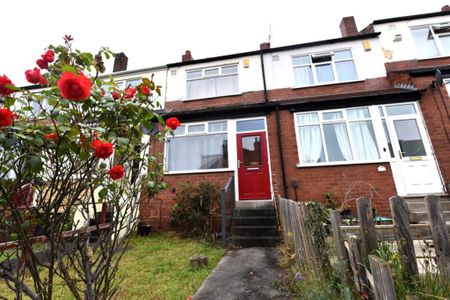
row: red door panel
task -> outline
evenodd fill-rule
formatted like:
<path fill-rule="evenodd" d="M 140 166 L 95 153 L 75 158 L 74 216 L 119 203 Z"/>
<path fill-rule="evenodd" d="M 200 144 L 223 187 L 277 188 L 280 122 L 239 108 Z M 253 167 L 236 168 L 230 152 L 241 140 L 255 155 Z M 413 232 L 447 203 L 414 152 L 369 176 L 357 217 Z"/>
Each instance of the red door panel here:
<path fill-rule="evenodd" d="M 256 133 L 249 133 L 237 134 L 238 171 L 239 200 L 248 200 L 271 199 L 269 171 L 266 140 L 265 132 L 258 132 Z"/>

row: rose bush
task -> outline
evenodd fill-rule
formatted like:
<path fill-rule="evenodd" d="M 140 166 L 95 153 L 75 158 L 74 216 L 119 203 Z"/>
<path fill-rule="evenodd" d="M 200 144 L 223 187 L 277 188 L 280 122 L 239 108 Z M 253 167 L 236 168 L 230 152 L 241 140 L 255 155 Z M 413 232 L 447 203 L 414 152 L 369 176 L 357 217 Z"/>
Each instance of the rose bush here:
<path fill-rule="evenodd" d="M 103 47 L 96 55 L 72 49 L 71 36 L 65 36 L 65 45 L 49 47 L 36 62 L 38 66 L 25 72 L 25 78 L 32 84 L 41 84 L 47 87 L 33 90 L 17 88 L 6 75 L 0 76 L 0 228 L 8 236 L 12 234 L 17 237 L 16 248 L 10 249 L 7 256 L 11 258 L 26 257 L 26 264 L 0 264 L 0 275 L 19 299 L 25 294 L 34 299 L 52 299 L 52 286 L 56 276 L 67 285 L 75 299 L 111 299 L 119 282 L 114 277 L 121 254 L 126 249 L 127 239 L 137 226 L 142 187 L 146 185 L 146 192 L 153 195 L 164 188 L 161 160 L 150 154 L 150 137 L 145 133 L 154 132 L 155 127 L 162 128 L 151 138 L 163 140 L 168 130 L 180 125 L 178 120 L 165 123 L 162 117 L 154 112 L 153 106 L 160 93 L 160 87 L 148 78 L 143 78 L 138 86 L 121 90 L 112 78 L 99 76 L 104 70 L 104 60 L 115 54 Z M 49 261 L 43 262 L 33 252 L 33 229 L 37 222 L 45 235 Z M 102 229 L 97 219 L 99 205 L 107 209 L 112 221 L 106 229 Z M 66 227 L 76 229 L 76 235 L 62 232 Z M 97 234 L 97 242 L 91 243 L 93 233 Z M 95 224 L 96 230 L 86 230 L 91 224 Z M 17 203 L 28 203 L 25 210 Z M 32 285 L 25 275 L 32 277 Z M 0 246 L 0 256 L 5 253 Z"/>

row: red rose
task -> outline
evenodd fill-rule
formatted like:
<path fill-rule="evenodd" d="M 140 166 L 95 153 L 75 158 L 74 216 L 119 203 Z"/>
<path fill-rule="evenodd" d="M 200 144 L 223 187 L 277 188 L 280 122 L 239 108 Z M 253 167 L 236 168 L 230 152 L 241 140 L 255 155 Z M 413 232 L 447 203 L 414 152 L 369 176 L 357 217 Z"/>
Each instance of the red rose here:
<path fill-rule="evenodd" d="M 143 85 L 141 87 L 141 91 L 144 95 L 148 96 L 151 95 L 151 91 L 150 90 L 147 86 Z"/>
<path fill-rule="evenodd" d="M 5 75 L 1 76 L 0 77 L 0 96 L 6 96 L 14 92 L 15 91 L 8 88 L 4 86 L 8 84 L 14 86 L 9 78 Z"/>
<path fill-rule="evenodd" d="M 73 74 L 72 72 L 67 71 L 62 74 L 61 78 L 57 81 L 57 85 L 59 90 L 62 97 L 69 100 L 78 101 L 82 101 L 87 99 L 90 95 L 91 83 L 88 77 L 82 74 L 78 75 Z"/>
<path fill-rule="evenodd" d="M 52 50 L 48 50 L 44 53 L 46 54 L 41 55 L 42 59 L 49 63 L 50 63 L 54 61 L 54 51 Z"/>
<path fill-rule="evenodd" d="M 13 114 L 9 109 L 5 108 L 0 108 L 0 127 L 12 126 L 13 117 Z"/>
<path fill-rule="evenodd" d="M 97 139 L 97 137 L 95 137 L 95 138 L 91 143 L 91 147 L 94 149 L 98 146 L 102 144 L 103 142 Z"/>
<path fill-rule="evenodd" d="M 44 134 L 44 139 L 49 140 L 51 140 L 56 141 L 58 137 L 56 133 L 47 133 L 49 134 Z"/>
<path fill-rule="evenodd" d="M 126 99 L 130 99 L 130 98 L 134 97 L 135 93 L 137 92 L 137 88 L 135 87 L 130 87 L 126 89 L 125 92 L 124 98 Z"/>
<path fill-rule="evenodd" d="M 42 76 L 39 69 L 37 68 L 32 69 L 34 70 L 28 70 L 25 72 L 26 78 L 27 81 L 34 84 L 40 83 L 41 77 Z"/>
<path fill-rule="evenodd" d="M 176 130 L 177 127 L 181 125 L 181 124 L 177 118 L 176 117 L 172 117 L 166 120 L 166 125 L 173 130 Z"/>
<path fill-rule="evenodd" d="M 112 92 L 112 95 L 115 100 L 122 98 L 121 97 L 120 93 L 116 91 Z"/>
<path fill-rule="evenodd" d="M 95 142 L 94 149 L 94 157 L 99 158 L 107 158 L 111 156 L 113 152 L 113 148 L 112 144 L 107 142 L 103 142 L 99 141 L 100 142 Z"/>
<path fill-rule="evenodd" d="M 117 180 L 123 177 L 124 175 L 124 170 L 122 166 L 120 165 L 115 165 L 115 166 L 111 168 L 108 172 L 108 173 L 113 180 Z"/>
<path fill-rule="evenodd" d="M 42 75 L 40 76 L 40 80 L 39 82 L 42 87 L 45 87 L 47 85 L 47 81 L 45 77 Z"/>
<path fill-rule="evenodd" d="M 38 59 L 37 61 L 36 59 L 36 64 L 42 69 L 48 69 L 48 62 L 43 59 Z"/>

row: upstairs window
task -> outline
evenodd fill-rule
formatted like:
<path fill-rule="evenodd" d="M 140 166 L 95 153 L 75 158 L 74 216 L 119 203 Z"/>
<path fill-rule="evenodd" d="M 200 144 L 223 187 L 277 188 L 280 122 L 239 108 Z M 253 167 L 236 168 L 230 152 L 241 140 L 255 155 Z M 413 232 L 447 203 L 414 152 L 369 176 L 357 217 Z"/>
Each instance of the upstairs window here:
<path fill-rule="evenodd" d="M 293 57 L 293 62 L 295 77 L 295 83 L 296 87 L 302 87 L 328 83 L 341 82 L 356 80 L 358 79 L 351 50 L 347 49 L 348 50 L 339 50 L 306 55 L 296 56 Z"/>
<path fill-rule="evenodd" d="M 416 44 L 417 49 L 419 58 L 428 58 L 440 56 L 450 55 L 450 24 L 441 24 L 439 25 L 432 25 L 424 27 L 420 27 L 411 29 L 412 35 Z"/>
<path fill-rule="evenodd" d="M 223 66 L 204 69 L 187 71 L 187 91 L 186 95 L 187 99 L 194 99 L 216 97 L 234 94 L 238 93 L 238 65 L 226 65 L 228 66 Z"/>

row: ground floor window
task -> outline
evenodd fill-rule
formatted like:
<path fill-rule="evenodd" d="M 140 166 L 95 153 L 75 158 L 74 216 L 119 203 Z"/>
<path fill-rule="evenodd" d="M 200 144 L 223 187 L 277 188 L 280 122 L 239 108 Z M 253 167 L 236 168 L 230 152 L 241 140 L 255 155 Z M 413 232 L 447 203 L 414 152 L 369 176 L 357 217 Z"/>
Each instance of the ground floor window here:
<path fill-rule="evenodd" d="M 209 122 L 185 124 L 181 126 L 175 131 L 174 136 L 168 137 L 166 145 L 166 171 L 190 171 L 228 168 L 228 150 L 227 121 L 215 121 Z"/>

